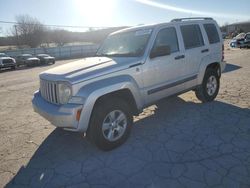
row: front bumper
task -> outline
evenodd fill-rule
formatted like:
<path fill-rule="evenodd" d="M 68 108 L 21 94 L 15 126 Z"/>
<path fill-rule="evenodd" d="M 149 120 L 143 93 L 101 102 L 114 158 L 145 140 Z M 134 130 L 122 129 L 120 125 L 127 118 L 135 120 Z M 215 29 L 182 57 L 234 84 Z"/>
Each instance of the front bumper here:
<path fill-rule="evenodd" d="M 48 102 L 42 98 L 42 97 L 39 91 L 37 91 L 36 93 L 35 91 L 32 101 L 34 111 L 36 112 L 52 123 L 54 126 L 69 129 L 67 130 L 77 131 L 78 126 L 79 122 L 76 119 L 76 117 L 77 111 L 82 109 L 84 105 L 74 104 L 56 105 Z"/>
<path fill-rule="evenodd" d="M 31 65 L 35 66 L 33 65 L 39 65 L 40 63 L 40 61 L 38 60 L 27 60 L 26 63 L 28 66 L 33 66 Z"/>
<path fill-rule="evenodd" d="M 50 63 L 54 63 L 55 61 L 55 59 L 44 59 L 39 61 L 41 61 L 41 63 L 49 64 Z"/>
<path fill-rule="evenodd" d="M 0 64 L 0 68 L 6 68 L 15 67 L 17 65 L 15 64 L 10 63 L 8 64 Z"/>

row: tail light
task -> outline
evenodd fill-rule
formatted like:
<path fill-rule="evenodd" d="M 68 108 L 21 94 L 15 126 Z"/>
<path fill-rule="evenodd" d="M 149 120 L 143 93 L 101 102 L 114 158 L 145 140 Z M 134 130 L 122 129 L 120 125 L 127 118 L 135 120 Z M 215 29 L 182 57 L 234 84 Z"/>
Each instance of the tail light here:
<path fill-rule="evenodd" d="M 224 61 L 224 43 L 222 46 L 222 57 L 221 61 Z"/>

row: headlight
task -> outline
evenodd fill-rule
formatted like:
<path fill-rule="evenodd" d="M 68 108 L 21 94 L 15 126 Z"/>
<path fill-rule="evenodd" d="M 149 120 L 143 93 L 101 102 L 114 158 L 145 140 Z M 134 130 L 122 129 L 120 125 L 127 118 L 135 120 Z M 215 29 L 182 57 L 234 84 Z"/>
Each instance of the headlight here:
<path fill-rule="evenodd" d="M 59 95 L 59 101 L 61 104 L 65 104 L 68 103 L 68 102 L 70 98 L 72 93 L 71 91 L 71 87 L 65 83 L 61 83 L 58 85 Z"/>

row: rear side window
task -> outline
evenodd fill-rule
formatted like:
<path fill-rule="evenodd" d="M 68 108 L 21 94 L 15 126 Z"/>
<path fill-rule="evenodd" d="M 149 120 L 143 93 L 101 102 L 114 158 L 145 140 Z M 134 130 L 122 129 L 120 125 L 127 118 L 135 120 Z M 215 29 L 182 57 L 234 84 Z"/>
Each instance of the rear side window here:
<path fill-rule="evenodd" d="M 170 46 L 171 52 L 172 53 L 179 51 L 179 47 L 177 37 L 176 31 L 174 27 L 169 27 L 171 28 L 167 28 L 161 29 L 157 35 L 154 46 L 155 47 L 166 45 Z"/>
<path fill-rule="evenodd" d="M 189 49 L 199 47 L 204 45 L 204 43 L 201 31 L 199 25 L 195 24 L 196 25 L 187 25 L 181 26 L 181 32 L 183 37 L 185 49 Z"/>
<path fill-rule="evenodd" d="M 210 45 L 211 44 L 212 44 L 220 42 L 220 40 L 218 32 L 215 25 L 213 24 L 204 24 L 204 27 L 208 37 Z"/>

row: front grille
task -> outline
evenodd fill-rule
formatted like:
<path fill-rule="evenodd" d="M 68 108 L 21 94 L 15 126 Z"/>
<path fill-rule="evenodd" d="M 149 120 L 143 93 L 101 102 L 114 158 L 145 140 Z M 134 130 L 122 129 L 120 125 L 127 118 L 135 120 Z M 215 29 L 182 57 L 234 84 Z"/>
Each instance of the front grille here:
<path fill-rule="evenodd" d="M 3 59 L 2 62 L 4 64 L 10 64 L 14 63 L 12 59 Z"/>
<path fill-rule="evenodd" d="M 54 104 L 59 104 L 58 93 L 57 83 L 56 82 L 44 80 L 40 79 L 40 92 L 42 97 L 47 101 Z"/>

